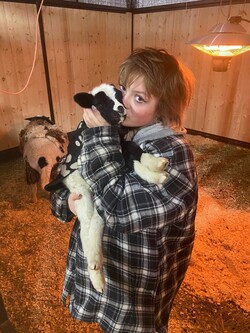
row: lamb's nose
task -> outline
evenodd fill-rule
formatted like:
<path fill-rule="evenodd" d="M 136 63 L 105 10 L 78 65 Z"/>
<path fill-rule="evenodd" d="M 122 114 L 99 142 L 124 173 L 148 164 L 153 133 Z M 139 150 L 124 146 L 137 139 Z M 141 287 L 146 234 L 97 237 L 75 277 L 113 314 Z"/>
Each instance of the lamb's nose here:
<path fill-rule="evenodd" d="M 120 105 L 119 107 L 118 105 L 118 109 L 119 113 L 124 114 L 126 114 L 126 110 L 124 106 Z"/>

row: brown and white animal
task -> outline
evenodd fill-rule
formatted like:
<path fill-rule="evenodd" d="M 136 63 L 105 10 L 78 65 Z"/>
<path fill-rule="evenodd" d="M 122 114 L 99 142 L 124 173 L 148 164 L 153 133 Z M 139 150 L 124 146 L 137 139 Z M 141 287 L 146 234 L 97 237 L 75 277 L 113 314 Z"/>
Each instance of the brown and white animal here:
<path fill-rule="evenodd" d="M 26 118 L 29 122 L 25 127 L 25 128 L 20 131 L 19 136 L 20 150 L 23 156 L 25 167 L 25 172 L 27 184 L 29 184 L 31 188 L 33 202 L 37 202 L 37 195 L 38 185 L 40 185 L 42 189 L 50 182 L 53 170 L 58 164 L 63 156 L 67 153 L 68 139 L 67 134 L 63 133 L 48 117 L 42 116 L 34 116 L 36 117 Z"/>

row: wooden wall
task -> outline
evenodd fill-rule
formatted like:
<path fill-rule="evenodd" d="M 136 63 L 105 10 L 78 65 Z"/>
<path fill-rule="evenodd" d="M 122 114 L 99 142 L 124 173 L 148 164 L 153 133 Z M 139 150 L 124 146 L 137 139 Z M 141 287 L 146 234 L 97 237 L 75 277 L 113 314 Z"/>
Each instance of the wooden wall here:
<path fill-rule="evenodd" d="M 0 2 L 0 89 L 4 89 L 13 92 L 17 92 L 24 87 L 29 75 L 32 63 L 34 51 L 36 9 L 34 5 L 28 5 L 4 2 Z M 20 94 L 16 95 L 0 93 L 0 150 L 4 150 L 18 145 L 18 135 L 20 130 L 24 125 L 24 118 L 37 114 L 50 115 L 48 105 L 43 63 L 41 51 L 40 39 L 38 39 L 38 48 L 36 65 L 28 87 L 25 91 Z"/>
<path fill-rule="evenodd" d="M 211 57 L 202 53 L 186 43 L 186 41 L 205 33 L 215 24 L 225 20 L 228 13 L 228 6 L 192 9 L 144 14 L 135 14 L 133 20 L 133 48 L 148 46 L 165 48 L 175 55 L 193 71 L 196 78 L 196 92 L 186 116 L 185 124 L 187 128 L 230 138 L 250 143 L 250 91 L 249 87 L 250 69 L 250 52 L 232 59 L 231 68 L 225 73 L 212 72 Z M 65 131 L 73 130 L 81 117 L 81 109 L 73 102 L 72 97 L 76 92 L 88 90 L 102 82 L 117 83 L 117 71 L 120 63 L 131 51 L 132 17 L 130 13 L 122 14 L 51 7 L 43 7 L 44 30 L 55 122 Z M 25 84 L 31 69 L 34 49 L 36 9 L 35 5 L 0 1 L 0 89 L 19 91 Z M 0 93 L 0 151 L 18 146 L 18 134 L 27 122 L 23 118 L 39 114 L 50 116 L 50 111 L 40 38 L 38 34 L 38 48 L 36 66 L 27 89 L 18 95 Z M 232 6 L 230 15 L 238 15 L 245 11 L 248 20 L 250 16 L 250 4 Z M 250 24 L 242 22 L 249 34 Z"/>
<path fill-rule="evenodd" d="M 82 109 L 74 103 L 72 97 L 76 92 L 87 91 L 103 82 L 113 83 L 117 86 L 118 72 L 118 68 L 121 62 L 131 52 L 131 14 L 125 14 L 101 12 L 46 7 L 44 13 L 45 38 L 49 65 L 49 70 L 52 86 L 52 95 L 55 113 L 55 117 L 56 123 L 60 124 L 64 130 L 69 131 L 75 129 L 77 124 L 82 118 Z"/>
<path fill-rule="evenodd" d="M 207 33 L 210 28 L 216 24 L 225 22 L 229 10 L 229 6 L 222 6 L 221 8 L 217 7 L 171 11 L 143 14 L 137 14 L 134 19 L 134 48 L 148 46 L 164 48 L 176 56 L 193 71 L 196 81 L 196 85 L 195 94 L 186 116 L 185 125 L 187 128 L 229 138 L 250 143 L 250 51 L 232 59 L 230 69 L 226 72 L 221 73 L 212 71 L 212 57 L 201 52 L 186 43 L 187 41 Z M 231 15 L 241 15 L 246 14 L 245 18 L 250 19 L 250 4 L 243 5 L 233 5 L 231 8 Z M 242 26 L 250 33 L 250 24 L 242 22 Z"/>
<path fill-rule="evenodd" d="M 73 130 L 82 118 L 82 109 L 73 102 L 73 95 L 80 91 L 88 91 L 93 87 L 103 82 L 117 83 L 117 76 L 119 64 L 131 52 L 131 14 L 110 13 L 51 7 L 43 7 L 43 21 L 53 105 L 56 123 L 66 132 Z M 35 5 L 0 2 L 0 89 L 19 91 L 25 84 L 31 68 L 34 48 L 36 9 Z M 41 48 L 40 37 L 36 65 L 29 85 L 23 93 L 16 95 L 5 94 L 0 92 L 0 151 L 18 146 L 18 134 L 27 122 L 23 119 L 37 114 L 50 116 L 50 111 L 47 93 L 45 73 Z"/>

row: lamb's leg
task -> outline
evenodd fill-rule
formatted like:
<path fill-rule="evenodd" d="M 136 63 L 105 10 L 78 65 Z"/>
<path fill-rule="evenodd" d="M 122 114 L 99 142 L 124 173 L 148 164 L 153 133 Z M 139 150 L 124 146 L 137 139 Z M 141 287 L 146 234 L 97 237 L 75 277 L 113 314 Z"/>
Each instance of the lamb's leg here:
<path fill-rule="evenodd" d="M 147 153 L 143 153 L 141 156 L 140 161 L 134 161 L 134 169 L 137 174 L 143 179 L 151 183 L 161 184 L 165 182 L 168 178 L 168 172 L 164 171 L 167 165 L 168 165 L 168 161 L 166 158 L 160 157 L 156 157 L 153 155 Z"/>
<path fill-rule="evenodd" d="M 138 161 L 134 161 L 134 169 L 135 171 L 141 178 L 150 183 L 159 184 L 165 183 L 168 178 L 168 173 L 166 172 L 156 172 L 152 171 Z"/>
<path fill-rule="evenodd" d="M 104 224 L 102 219 L 97 212 L 95 208 L 93 214 L 90 224 L 89 235 L 89 241 L 88 258 L 87 256 L 88 264 L 88 269 L 90 276 L 91 281 L 95 289 L 100 292 L 104 291 L 105 283 L 105 279 L 102 268 L 103 266 L 102 241 L 103 231 Z"/>
<path fill-rule="evenodd" d="M 79 200 L 75 200 L 75 204 L 78 218 L 80 222 L 80 236 L 84 253 L 87 259 L 89 275 L 90 275 L 90 279 L 94 287 L 98 292 L 103 292 L 105 285 L 105 280 L 102 268 L 103 261 L 102 250 L 103 221 L 94 208 L 92 199 L 90 193 L 84 193 L 83 197 Z"/>
<path fill-rule="evenodd" d="M 160 172 L 164 171 L 168 164 L 168 159 L 167 159 L 163 157 L 157 157 L 153 155 L 147 153 L 143 153 L 141 156 L 140 160 L 141 164 L 142 164 L 150 170 L 156 172 Z"/>
<path fill-rule="evenodd" d="M 93 270 L 89 268 L 88 269 L 88 270 L 90 277 L 91 282 L 94 288 L 99 292 L 103 292 L 105 288 L 106 283 L 105 281 L 104 272 L 103 274 L 103 269 L 101 268 L 97 270 Z"/>
<path fill-rule="evenodd" d="M 37 201 L 37 183 L 33 183 L 35 184 L 30 184 L 32 199 L 32 200 L 35 204 Z"/>
<path fill-rule="evenodd" d="M 75 200 L 75 207 L 78 219 L 80 223 L 80 237 L 82 245 L 83 250 L 86 257 L 88 257 L 89 247 L 89 237 L 90 223 L 92 218 L 94 206 L 90 191 L 85 191 L 82 195 L 82 196 L 79 200 Z"/>
<path fill-rule="evenodd" d="M 97 212 L 96 209 L 94 209 L 92 218 L 90 223 L 89 236 L 90 243 L 89 244 L 88 262 L 90 269 L 94 270 L 98 270 L 102 266 L 103 262 L 102 249 L 102 242 L 103 230 L 104 224 L 102 219 Z"/>

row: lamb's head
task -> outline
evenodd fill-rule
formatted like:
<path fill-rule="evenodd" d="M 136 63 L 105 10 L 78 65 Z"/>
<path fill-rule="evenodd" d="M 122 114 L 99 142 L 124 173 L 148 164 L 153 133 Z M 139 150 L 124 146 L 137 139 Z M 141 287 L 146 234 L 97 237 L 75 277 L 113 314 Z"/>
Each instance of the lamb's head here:
<path fill-rule="evenodd" d="M 102 116 L 106 121 L 112 125 L 117 125 L 121 123 L 125 120 L 126 116 L 126 110 L 122 101 L 122 92 L 116 88 L 112 85 L 103 83 L 99 86 L 95 87 L 93 90 L 88 93 L 83 92 L 75 95 L 74 98 L 75 102 L 79 104 L 82 108 L 90 108 L 93 106 L 100 112 Z"/>

